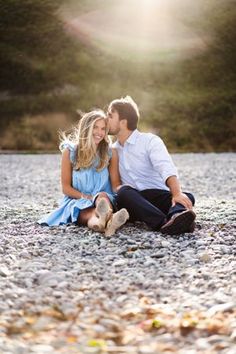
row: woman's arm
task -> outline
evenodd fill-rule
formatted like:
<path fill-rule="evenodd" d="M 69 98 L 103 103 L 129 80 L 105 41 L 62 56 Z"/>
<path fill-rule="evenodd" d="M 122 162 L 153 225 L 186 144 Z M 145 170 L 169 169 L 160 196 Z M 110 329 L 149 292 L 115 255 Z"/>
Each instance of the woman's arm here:
<path fill-rule="evenodd" d="M 118 154 L 115 148 L 112 148 L 112 155 L 109 166 L 110 179 L 112 187 L 112 189 L 115 193 L 120 188 L 118 188 L 121 184 L 120 176 L 119 171 L 119 166 L 118 161 L 119 163 Z"/>
<path fill-rule="evenodd" d="M 62 154 L 61 167 L 61 178 L 62 192 L 69 197 L 76 199 L 84 198 L 87 199 L 92 199 L 92 196 L 86 195 L 72 187 L 72 164 L 70 160 L 70 151 L 67 149 L 65 149 Z"/>

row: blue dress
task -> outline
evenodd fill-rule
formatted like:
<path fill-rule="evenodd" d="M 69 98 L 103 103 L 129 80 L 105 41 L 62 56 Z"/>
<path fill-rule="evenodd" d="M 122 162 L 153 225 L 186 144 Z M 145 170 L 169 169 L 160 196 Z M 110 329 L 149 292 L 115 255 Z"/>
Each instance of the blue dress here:
<path fill-rule="evenodd" d="M 93 200 L 83 199 L 85 198 L 76 199 L 66 196 L 62 199 L 59 207 L 51 213 L 41 218 L 38 223 L 42 225 L 55 226 L 76 222 L 79 216 L 81 210 L 94 206 L 94 201 L 98 192 L 106 192 L 109 198 L 112 203 L 114 202 L 114 194 L 111 187 L 108 168 L 106 167 L 99 171 L 96 170 L 96 166 L 98 165 L 98 157 L 94 163 L 92 167 L 78 170 L 78 171 L 73 169 L 72 174 L 72 187 L 80 191 L 85 194 L 92 195 L 94 196 Z M 61 149 L 69 149 L 70 153 L 70 159 L 73 164 L 76 157 L 76 145 L 69 142 L 66 142 L 61 144 Z M 112 154 L 112 153 L 110 149 L 109 153 L 110 159 Z"/>

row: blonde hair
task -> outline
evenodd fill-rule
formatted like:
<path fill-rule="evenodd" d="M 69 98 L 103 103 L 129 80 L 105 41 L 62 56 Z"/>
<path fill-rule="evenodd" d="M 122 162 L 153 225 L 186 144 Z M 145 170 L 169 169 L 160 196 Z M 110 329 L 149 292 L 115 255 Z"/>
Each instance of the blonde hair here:
<path fill-rule="evenodd" d="M 62 140 L 71 142 L 77 146 L 76 151 L 76 156 L 74 164 L 74 169 L 77 170 L 84 168 L 88 168 L 94 165 L 94 164 L 98 156 L 98 164 L 99 165 L 95 166 L 97 171 L 101 170 L 108 165 L 109 161 L 109 153 L 108 155 L 109 145 L 110 141 L 108 137 L 108 124 L 105 113 L 101 110 L 95 110 L 84 114 L 78 124 L 78 126 L 73 129 L 72 133 L 68 137 L 65 133 L 61 134 Z M 106 127 L 106 133 L 104 138 L 97 147 L 93 139 L 93 129 L 96 122 L 102 119 L 105 121 Z"/>

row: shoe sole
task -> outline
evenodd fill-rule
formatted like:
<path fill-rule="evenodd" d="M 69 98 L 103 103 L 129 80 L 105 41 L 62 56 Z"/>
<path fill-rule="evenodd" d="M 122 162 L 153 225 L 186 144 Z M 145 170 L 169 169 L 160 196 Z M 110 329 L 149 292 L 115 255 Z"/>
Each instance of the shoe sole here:
<path fill-rule="evenodd" d="M 118 228 L 122 226 L 129 218 L 129 214 L 126 209 L 123 208 L 114 214 L 110 224 L 105 232 L 105 236 L 109 237 L 113 235 L 115 235 L 114 234 Z"/>
<path fill-rule="evenodd" d="M 196 217 L 195 213 L 194 212 L 190 210 L 190 211 L 184 213 L 177 216 L 171 225 L 163 226 L 160 231 L 161 231 L 162 234 L 174 235 L 178 235 L 183 233 L 190 232 L 191 227 Z"/>
<path fill-rule="evenodd" d="M 109 218 L 110 215 L 112 211 L 110 207 L 109 203 L 106 198 L 101 198 L 98 202 L 98 203 L 95 210 L 96 210 L 96 213 L 100 220 L 100 224 L 104 226 L 105 228 L 106 223 Z"/>

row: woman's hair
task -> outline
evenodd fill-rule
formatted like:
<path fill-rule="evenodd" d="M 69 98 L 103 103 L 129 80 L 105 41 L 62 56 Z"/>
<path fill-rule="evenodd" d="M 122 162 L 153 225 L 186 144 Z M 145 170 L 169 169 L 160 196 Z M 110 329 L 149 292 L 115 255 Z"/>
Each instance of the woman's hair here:
<path fill-rule="evenodd" d="M 119 116 L 119 120 L 126 119 L 127 121 L 127 128 L 132 131 L 136 129 L 137 127 L 138 121 L 140 116 L 138 107 L 134 100 L 129 96 L 125 96 L 127 97 L 121 97 L 123 98 L 113 100 L 109 105 L 110 110 L 115 110 L 118 112 Z"/>
<path fill-rule="evenodd" d="M 74 169 L 78 170 L 82 168 L 89 168 L 94 164 L 96 157 L 99 157 L 98 164 L 96 167 L 97 171 L 101 170 L 108 165 L 109 159 L 108 148 L 109 150 L 108 124 L 105 113 L 101 110 L 95 110 L 84 114 L 80 120 L 77 127 L 72 130 L 71 134 L 67 135 L 65 133 L 61 134 L 61 137 L 64 142 L 67 141 L 71 142 L 77 145 L 76 154 L 76 158 L 74 164 Z M 93 129 L 96 121 L 101 120 L 102 118 L 105 122 L 106 126 L 106 133 L 104 138 L 97 147 L 93 139 Z"/>

